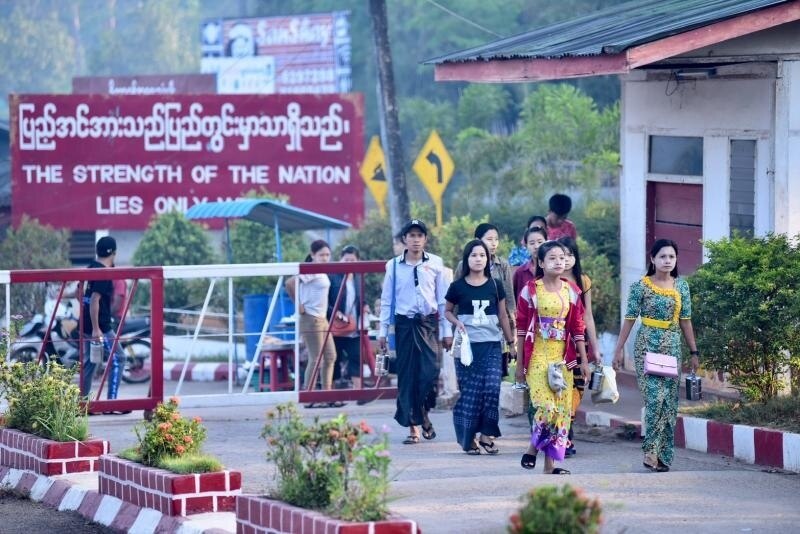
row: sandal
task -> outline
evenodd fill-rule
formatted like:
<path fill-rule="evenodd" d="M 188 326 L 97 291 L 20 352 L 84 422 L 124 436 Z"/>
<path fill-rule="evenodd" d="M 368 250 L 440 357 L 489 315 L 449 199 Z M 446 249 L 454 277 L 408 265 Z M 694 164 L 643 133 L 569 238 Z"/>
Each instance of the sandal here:
<path fill-rule="evenodd" d="M 561 468 L 554 468 L 551 473 L 551 474 L 558 475 L 567 475 L 572 473 L 569 470 Z"/>
<path fill-rule="evenodd" d="M 408 445 L 414 444 L 418 444 L 419 442 L 419 436 L 415 435 L 408 435 L 403 441 L 402 443 Z"/>
<path fill-rule="evenodd" d="M 480 450 L 473 442 L 473 446 L 472 448 L 465 451 L 467 455 L 481 455 Z"/>
<path fill-rule="evenodd" d="M 493 441 L 487 443 L 481 440 L 477 443 L 484 449 L 487 454 L 491 455 L 495 455 L 499 453 L 499 449 Z"/>
<path fill-rule="evenodd" d="M 658 472 L 668 472 L 670 469 L 669 465 L 664 464 L 659 458 L 658 463 L 656 470 Z"/>
<path fill-rule="evenodd" d="M 430 424 L 427 428 L 423 426 L 422 427 L 422 436 L 427 440 L 431 440 L 435 438 L 436 437 L 436 433 L 434 429 L 432 424 Z"/>
<path fill-rule="evenodd" d="M 524 453 L 521 459 L 521 466 L 525 469 L 531 470 L 535 468 L 537 455 L 536 454 L 532 454 Z"/>
<path fill-rule="evenodd" d="M 654 472 L 658 472 L 658 459 L 653 457 L 656 455 L 645 454 L 643 462 L 643 466 L 649 470 Z"/>

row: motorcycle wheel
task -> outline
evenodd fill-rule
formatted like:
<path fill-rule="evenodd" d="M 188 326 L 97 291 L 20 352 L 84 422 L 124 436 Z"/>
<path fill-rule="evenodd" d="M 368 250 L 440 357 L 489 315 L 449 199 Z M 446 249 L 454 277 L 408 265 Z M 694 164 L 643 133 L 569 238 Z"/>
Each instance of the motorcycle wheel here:
<path fill-rule="evenodd" d="M 126 354 L 126 360 L 121 377 L 124 382 L 132 384 L 145 383 L 151 379 L 151 370 L 145 366 L 145 362 L 150 359 L 150 343 L 145 340 L 136 340 L 124 345 L 123 349 Z"/>
<path fill-rule="evenodd" d="M 9 363 L 26 363 L 36 361 L 38 358 L 38 351 L 32 347 L 23 347 L 11 352 L 9 359 Z"/>

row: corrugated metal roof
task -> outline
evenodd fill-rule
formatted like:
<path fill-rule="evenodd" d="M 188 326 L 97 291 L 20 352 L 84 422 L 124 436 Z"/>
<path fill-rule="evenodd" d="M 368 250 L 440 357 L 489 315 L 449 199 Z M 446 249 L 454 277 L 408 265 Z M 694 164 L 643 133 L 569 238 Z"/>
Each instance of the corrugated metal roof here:
<path fill-rule="evenodd" d="M 343 229 L 349 228 L 351 225 L 347 222 L 317 213 L 292 206 L 282 202 L 266 199 L 238 199 L 230 201 L 208 202 L 197 204 L 187 210 L 186 217 L 191 220 L 196 220 L 218 218 L 242 218 L 261 223 L 268 226 L 274 225 L 276 216 L 281 230 Z"/>
<path fill-rule="evenodd" d="M 630 47 L 664 38 L 760 9 L 788 2 L 790 0 L 638 0 L 625 3 L 578 18 L 496 41 L 488 44 L 428 60 L 424 64 L 435 64 L 498 59 L 556 58 L 620 53 Z"/>

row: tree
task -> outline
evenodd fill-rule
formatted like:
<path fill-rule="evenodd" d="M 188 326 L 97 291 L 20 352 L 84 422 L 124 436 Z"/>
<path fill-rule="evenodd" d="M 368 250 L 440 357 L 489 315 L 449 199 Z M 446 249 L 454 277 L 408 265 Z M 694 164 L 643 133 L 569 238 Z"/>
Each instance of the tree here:
<path fill-rule="evenodd" d="M 65 268 L 70 267 L 69 254 L 69 244 L 70 232 L 66 230 L 56 230 L 49 226 L 40 224 L 37 220 L 24 216 L 17 228 L 8 228 L 4 239 L 0 244 L 0 269 L 12 270 Z M 17 314 L 40 313 L 44 308 L 46 289 L 44 282 L 37 284 L 16 284 L 11 287 L 11 312 Z M 0 295 L 0 301 L 5 305 L 5 295 Z"/>
<path fill-rule="evenodd" d="M 800 251 L 797 247 L 799 236 L 791 239 L 784 235 L 770 235 L 760 238 L 747 238 L 739 236 L 714 242 L 706 241 L 704 245 L 708 251 L 708 261 L 699 268 L 690 280 L 692 295 L 692 320 L 697 331 L 698 345 L 702 360 L 713 369 L 728 373 L 731 384 L 740 391 L 747 400 L 764 402 L 776 396 L 784 386 L 783 377 L 790 365 L 797 371 L 800 367 Z"/>
<path fill-rule="evenodd" d="M 230 236 L 233 263 L 273 263 L 278 261 L 274 228 L 256 222 L 244 220 L 231 221 Z M 308 252 L 308 246 L 302 232 L 293 232 L 281 231 L 280 236 L 281 240 L 282 262 L 293 262 L 302 261 Z M 268 293 L 272 291 L 278 279 L 254 277 L 248 277 L 237 281 L 236 288 L 237 298 L 247 294 L 253 294 Z M 250 198 L 265 198 L 281 200 L 287 200 L 286 198 L 261 192 L 252 191 L 243 196 Z"/>
<path fill-rule="evenodd" d="M 497 130 L 504 134 L 507 130 L 506 125 L 512 105 L 510 93 L 502 86 L 491 84 L 471 84 L 464 89 L 458 101 L 458 110 L 457 115 L 459 127 L 463 129 L 470 127 L 480 128 L 488 131 Z"/>
<path fill-rule="evenodd" d="M 138 266 L 158 265 L 163 266 L 212 264 L 219 261 L 211 246 L 209 238 L 203 227 L 188 220 L 181 212 L 170 212 L 158 216 L 153 219 L 133 255 L 133 265 Z M 166 280 L 164 306 L 168 308 L 182 308 L 199 303 L 204 295 L 205 281 L 199 280 Z"/>

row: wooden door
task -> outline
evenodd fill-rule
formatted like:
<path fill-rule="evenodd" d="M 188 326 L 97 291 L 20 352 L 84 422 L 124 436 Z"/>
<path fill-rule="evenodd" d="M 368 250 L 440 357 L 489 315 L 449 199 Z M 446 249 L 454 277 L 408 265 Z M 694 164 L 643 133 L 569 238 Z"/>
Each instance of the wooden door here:
<path fill-rule="evenodd" d="M 702 185 L 690 184 L 681 184 L 650 181 L 647 187 L 647 215 L 646 228 L 647 242 L 646 247 L 648 252 L 655 240 L 663 238 L 674 240 L 678 246 L 678 270 L 681 275 L 690 275 L 702 262 L 702 246 L 700 242 L 702 235 Z"/>

